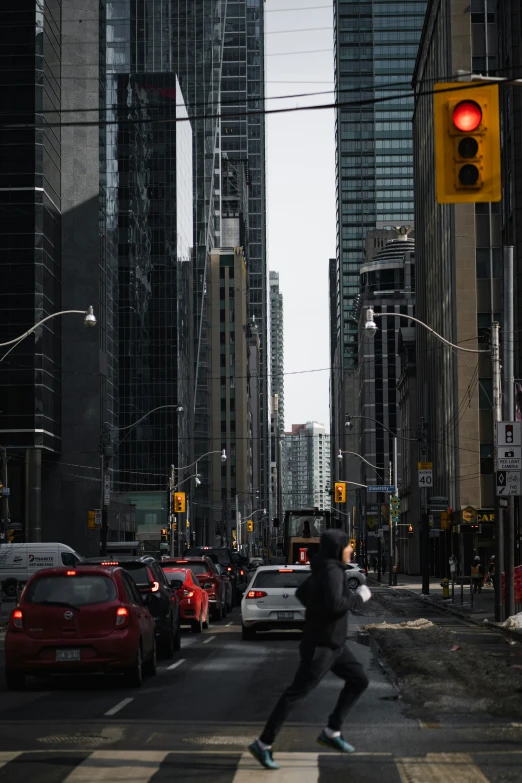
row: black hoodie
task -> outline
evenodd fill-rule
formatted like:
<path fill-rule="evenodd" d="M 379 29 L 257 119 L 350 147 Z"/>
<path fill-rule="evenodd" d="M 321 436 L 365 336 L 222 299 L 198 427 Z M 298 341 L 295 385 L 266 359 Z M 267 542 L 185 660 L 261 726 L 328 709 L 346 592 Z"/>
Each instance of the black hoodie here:
<path fill-rule="evenodd" d="M 311 565 L 312 575 L 296 590 L 296 596 L 306 608 L 306 618 L 303 639 L 317 645 L 336 649 L 344 645 L 348 628 L 348 613 L 350 609 L 359 608 L 363 604 L 362 599 L 351 591 L 348 586 L 342 558 L 343 549 L 350 543 L 347 534 L 341 530 L 331 529 L 322 534 L 319 553 L 312 560 Z"/>

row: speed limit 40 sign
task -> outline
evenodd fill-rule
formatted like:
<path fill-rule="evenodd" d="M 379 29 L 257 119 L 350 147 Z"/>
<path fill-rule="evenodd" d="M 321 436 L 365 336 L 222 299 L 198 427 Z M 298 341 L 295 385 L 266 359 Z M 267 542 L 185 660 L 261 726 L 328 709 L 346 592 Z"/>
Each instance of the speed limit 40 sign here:
<path fill-rule="evenodd" d="M 433 467 L 431 462 L 418 462 L 418 483 L 419 487 L 424 488 L 431 488 L 433 484 Z"/>

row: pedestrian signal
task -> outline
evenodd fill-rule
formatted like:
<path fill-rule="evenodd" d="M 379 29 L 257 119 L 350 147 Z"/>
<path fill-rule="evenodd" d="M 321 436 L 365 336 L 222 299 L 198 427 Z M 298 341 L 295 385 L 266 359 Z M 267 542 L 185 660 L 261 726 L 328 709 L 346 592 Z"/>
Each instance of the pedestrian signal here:
<path fill-rule="evenodd" d="M 182 513 L 186 511 L 186 494 L 183 492 L 173 492 L 173 509 L 174 513 Z"/>
<path fill-rule="evenodd" d="M 168 542 L 168 528 L 162 528 L 161 531 L 161 542 Z"/>
<path fill-rule="evenodd" d="M 343 482 L 336 482 L 334 491 L 335 503 L 346 503 L 346 484 Z"/>
<path fill-rule="evenodd" d="M 436 198 L 438 203 L 496 202 L 501 200 L 500 124 L 498 84 L 456 83 L 436 83 L 434 97 L 435 168 L 436 178 Z"/>
<path fill-rule="evenodd" d="M 254 524 L 253 520 L 247 520 L 247 532 L 252 533 L 254 530 Z"/>
<path fill-rule="evenodd" d="M 352 549 L 356 549 L 356 539 L 352 539 L 354 538 L 350 539 L 350 544 L 352 548 Z"/>

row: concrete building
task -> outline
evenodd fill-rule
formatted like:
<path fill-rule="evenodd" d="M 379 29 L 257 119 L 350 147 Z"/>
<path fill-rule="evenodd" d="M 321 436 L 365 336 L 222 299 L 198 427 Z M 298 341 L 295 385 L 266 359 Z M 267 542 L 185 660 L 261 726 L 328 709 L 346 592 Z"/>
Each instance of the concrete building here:
<path fill-rule="evenodd" d="M 444 3 L 431 0 L 428 6 L 413 79 L 416 95 L 413 122 L 415 177 L 416 268 L 419 282 L 417 297 L 417 316 L 451 342 L 473 349 L 486 348 L 492 319 L 498 320 L 501 309 L 500 251 L 502 242 L 500 203 L 441 205 L 435 202 L 433 118 L 433 100 L 424 94 L 435 81 L 451 81 L 459 71 L 486 70 L 494 67 L 496 34 L 495 9 L 485 2 L 470 3 L 454 0 Z M 468 513 L 462 513 L 468 506 L 491 513 L 494 497 L 491 365 L 488 356 L 450 350 L 423 328 L 417 330 L 417 383 L 420 415 L 425 415 L 427 427 L 427 459 L 433 463 L 433 495 L 448 499 L 455 524 L 460 524 L 462 534 L 457 542 L 460 567 L 468 568 L 473 553 L 488 559 L 493 550 L 491 525 L 483 524 L 480 534 L 467 523 Z M 432 542 L 432 571 L 445 571 L 444 552 Z"/>
<path fill-rule="evenodd" d="M 308 422 L 304 424 L 292 425 L 292 430 L 284 434 L 283 459 L 284 463 L 283 482 L 283 505 L 285 510 L 315 508 L 324 509 L 330 507 L 330 495 L 327 489 L 330 483 L 330 436 L 326 433 L 324 425 L 317 422 Z"/>
<path fill-rule="evenodd" d="M 271 441 L 271 499 L 270 506 L 273 517 L 281 519 L 283 514 L 282 492 L 283 482 L 282 438 L 284 433 L 284 325 L 283 296 L 279 286 L 279 272 L 270 271 L 270 323 L 271 345 L 271 382 L 272 404 Z"/>

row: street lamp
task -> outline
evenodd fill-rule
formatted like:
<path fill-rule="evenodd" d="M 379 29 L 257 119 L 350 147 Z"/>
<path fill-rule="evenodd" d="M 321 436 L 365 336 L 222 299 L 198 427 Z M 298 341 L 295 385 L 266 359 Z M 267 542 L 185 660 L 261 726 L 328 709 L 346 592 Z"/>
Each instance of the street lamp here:
<path fill-rule="evenodd" d="M 0 359 L 1 363 L 13 349 L 28 336 L 41 326 L 47 321 L 56 317 L 68 314 L 79 314 L 84 316 L 84 325 L 87 327 L 95 327 L 97 322 L 93 311 L 93 307 L 89 306 L 86 310 L 66 310 L 57 312 L 47 316 L 34 325 L 21 335 L 6 342 L 0 343 L 0 347 L 12 346 Z"/>
<path fill-rule="evenodd" d="M 501 396 L 499 334 L 499 322 L 493 321 L 491 325 L 491 338 L 490 349 L 476 349 L 468 348 L 452 343 L 422 321 L 408 314 L 394 312 L 376 313 L 370 307 L 366 311 L 366 319 L 364 330 L 369 334 L 375 334 L 377 327 L 375 319 L 389 316 L 400 318 L 415 322 L 432 334 L 440 341 L 453 349 L 476 354 L 489 353 L 491 357 L 493 396 L 492 406 L 493 410 L 493 442 L 495 442 L 495 424 L 501 420 Z M 423 594 L 429 594 L 429 535 L 427 508 L 423 512 L 423 527 L 422 588 Z M 504 553 L 503 542 L 503 531 L 498 503 L 496 501 L 495 510 L 496 544 L 496 569 L 498 574 L 502 574 Z M 503 613 L 501 576 L 495 580 L 495 619 L 500 622 Z M 509 590 L 508 579 L 513 581 L 513 574 L 506 574 L 506 591 Z"/>

